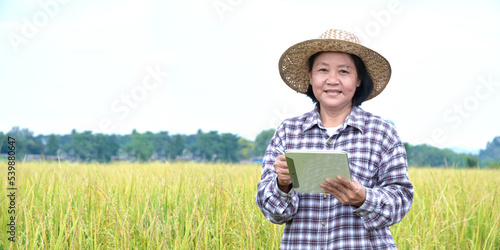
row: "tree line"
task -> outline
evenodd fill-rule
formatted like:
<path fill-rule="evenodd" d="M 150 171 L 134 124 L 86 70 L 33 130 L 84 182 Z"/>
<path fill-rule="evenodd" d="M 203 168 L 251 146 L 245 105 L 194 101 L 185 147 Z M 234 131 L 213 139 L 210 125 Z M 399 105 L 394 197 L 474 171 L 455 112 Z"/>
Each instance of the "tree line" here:
<path fill-rule="evenodd" d="M 96 162 L 109 162 L 113 160 L 136 161 L 149 161 L 153 160 L 168 161 L 181 160 L 211 162 L 238 162 L 242 160 L 253 160 L 257 162 L 263 156 L 270 139 L 274 135 L 275 129 L 264 130 L 257 135 L 254 141 L 248 140 L 237 135 L 229 133 L 220 133 L 216 131 L 205 132 L 198 130 L 196 134 L 187 135 L 181 134 L 171 134 L 165 131 L 156 133 L 148 132 L 140 133 L 135 130 L 127 135 L 93 133 L 90 131 L 78 132 L 74 129 L 70 134 L 62 135 L 51 134 L 34 136 L 33 132 L 25 128 L 14 127 L 7 133 L 0 132 L 0 155 L 8 152 L 7 135 L 16 138 L 16 152 L 17 156 L 30 155 L 41 155 L 50 159 L 61 159 L 71 161 Z M 500 166 L 500 135 L 488 143 L 486 148 L 480 151 L 478 155 L 468 154 L 458 154 L 449 149 L 441 149 L 424 144 L 418 145 L 404 144 L 407 152 L 409 166 L 428 166 L 435 167 L 439 166 L 458 167 Z"/>
<path fill-rule="evenodd" d="M 140 133 L 134 130 L 128 135 L 92 133 L 91 131 L 78 132 L 74 129 L 70 134 L 62 135 L 51 134 L 34 136 L 33 132 L 26 128 L 13 127 L 7 134 L 0 132 L 0 155 L 8 152 L 7 136 L 16 138 L 16 154 L 20 159 L 26 155 L 43 155 L 45 158 L 87 162 L 95 161 L 100 162 L 109 162 L 113 160 L 141 161 L 160 160 L 186 160 L 212 162 L 238 162 L 245 159 L 251 159 L 263 155 L 269 141 L 274 133 L 273 129 L 261 131 L 253 142 L 234 134 L 214 131 L 205 132 L 198 130 L 196 134 L 187 135 L 181 134 L 169 134 L 169 132 L 163 131 L 156 133 L 148 132 Z"/>

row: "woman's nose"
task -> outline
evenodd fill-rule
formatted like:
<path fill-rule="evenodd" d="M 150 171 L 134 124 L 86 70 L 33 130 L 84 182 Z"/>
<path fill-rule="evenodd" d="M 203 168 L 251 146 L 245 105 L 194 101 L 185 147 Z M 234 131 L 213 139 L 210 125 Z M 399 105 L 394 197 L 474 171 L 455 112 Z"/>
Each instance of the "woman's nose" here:
<path fill-rule="evenodd" d="M 337 74 L 333 72 L 332 72 L 328 74 L 326 81 L 327 84 L 338 84 L 340 82 Z"/>

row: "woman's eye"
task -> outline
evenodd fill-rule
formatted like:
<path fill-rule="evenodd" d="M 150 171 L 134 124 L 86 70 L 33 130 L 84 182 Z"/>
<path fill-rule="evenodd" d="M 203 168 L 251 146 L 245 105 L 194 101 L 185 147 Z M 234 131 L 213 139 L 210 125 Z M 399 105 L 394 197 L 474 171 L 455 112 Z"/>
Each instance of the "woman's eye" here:
<path fill-rule="evenodd" d="M 322 68 L 317 71 L 323 72 L 327 72 L 327 69 L 323 68 Z"/>
<path fill-rule="evenodd" d="M 345 70 L 340 70 L 340 73 L 343 74 L 349 74 L 349 72 Z"/>

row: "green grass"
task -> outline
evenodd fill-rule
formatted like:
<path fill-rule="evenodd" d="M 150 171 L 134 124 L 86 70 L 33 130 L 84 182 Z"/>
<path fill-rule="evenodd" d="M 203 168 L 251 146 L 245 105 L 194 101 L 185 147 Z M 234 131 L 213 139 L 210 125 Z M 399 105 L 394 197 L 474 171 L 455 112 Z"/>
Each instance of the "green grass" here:
<path fill-rule="evenodd" d="M 16 209 L 17 241 L 12 245 L 7 239 L 6 227 L 10 216 L 7 211 L 7 169 L 3 168 L 2 190 L 4 194 L 0 197 L 0 223 L 3 227 L 0 234 L 0 249 L 16 248 L 21 249 L 224 249 L 278 249 L 283 227 L 267 222 L 254 202 L 257 182 L 260 178 L 261 168 L 257 165 L 201 164 L 193 163 L 116 163 L 103 165 L 67 163 L 26 163 L 17 165 L 16 173 L 18 190 Z M 415 186 L 416 195 L 412 209 L 402 222 L 390 228 L 400 249 L 495 249 L 499 247 L 500 203 L 496 197 L 500 183 L 500 170 L 465 170 L 424 168 L 410 170 L 410 177 Z"/>

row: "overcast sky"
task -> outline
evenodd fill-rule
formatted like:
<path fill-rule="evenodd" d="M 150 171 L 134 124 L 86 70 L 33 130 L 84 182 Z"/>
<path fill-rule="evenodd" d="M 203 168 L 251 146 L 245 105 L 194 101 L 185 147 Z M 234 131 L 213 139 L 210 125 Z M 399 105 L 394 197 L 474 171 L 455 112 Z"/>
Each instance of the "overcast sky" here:
<path fill-rule="evenodd" d="M 304 40 L 316 38 L 327 29 L 338 28 L 356 33 L 363 43 L 388 59 L 392 67 L 392 78 L 383 93 L 362 105 L 364 109 L 394 122 L 403 141 L 413 144 L 427 143 L 439 147 L 457 147 L 472 150 L 484 148 L 487 142 L 500 135 L 500 2 L 492 0 L 466 1 L 327 1 L 229 0 L 167 1 L 143 0 L 65 0 L 55 1 L 5 0 L 0 2 L 0 64 L 1 104 L 0 131 L 7 132 L 14 126 L 31 129 L 35 134 L 68 134 L 71 130 L 126 134 L 133 130 L 193 134 L 199 129 L 233 133 L 251 140 L 262 130 L 277 127 L 283 119 L 310 111 L 313 107 L 309 98 L 286 87 L 278 74 L 278 59 L 288 47 Z"/>

